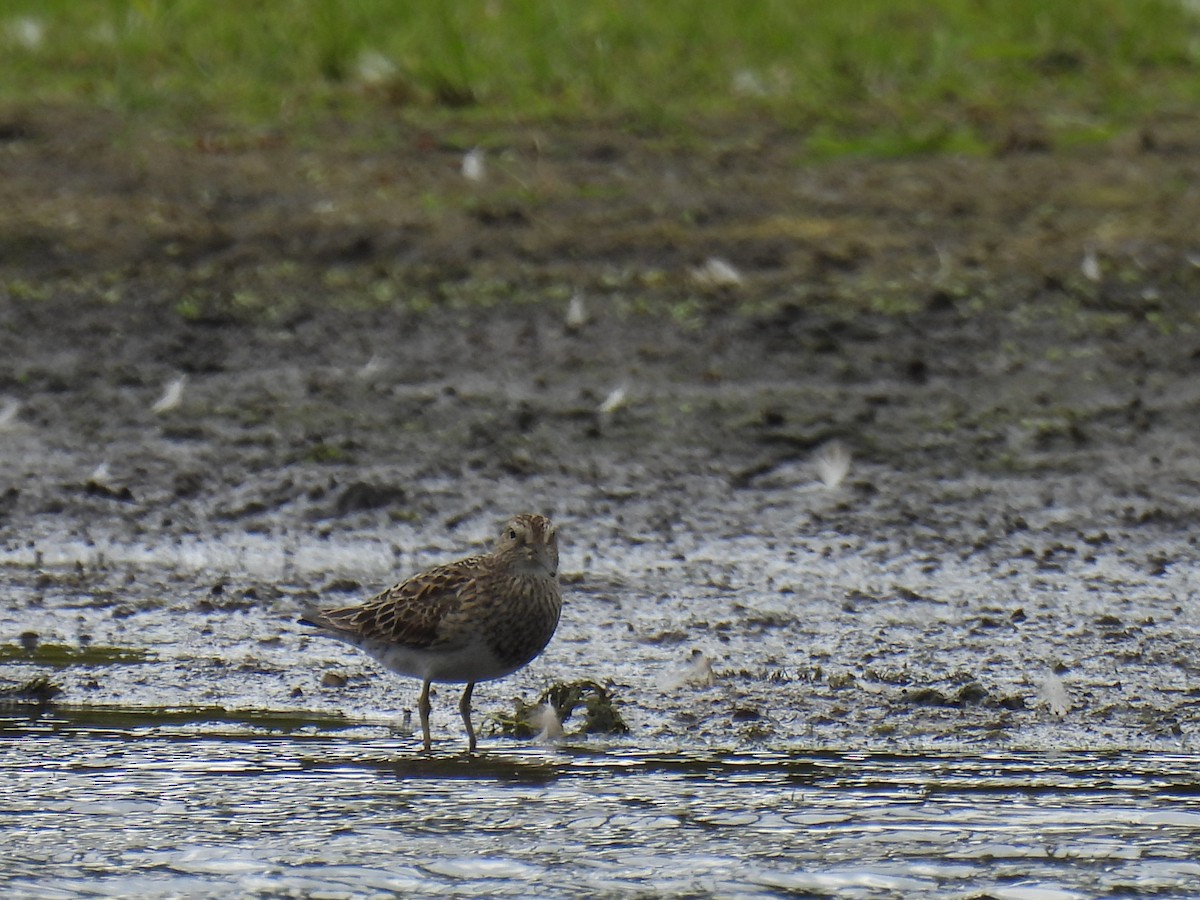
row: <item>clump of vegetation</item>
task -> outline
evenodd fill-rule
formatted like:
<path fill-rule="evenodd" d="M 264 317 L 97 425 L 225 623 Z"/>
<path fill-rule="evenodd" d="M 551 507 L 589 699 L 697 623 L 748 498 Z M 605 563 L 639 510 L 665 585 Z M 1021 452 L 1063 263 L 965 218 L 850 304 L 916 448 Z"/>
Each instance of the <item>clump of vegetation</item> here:
<path fill-rule="evenodd" d="M 62 693 L 62 688 L 45 676 L 38 676 L 30 680 L 10 687 L 0 688 L 0 705 L 7 706 L 44 706 L 48 704 L 57 696 Z"/>
<path fill-rule="evenodd" d="M 1025 709 L 1026 705 L 1021 695 L 1012 695 L 998 696 L 994 695 L 976 681 L 969 681 L 952 694 L 929 686 L 920 686 L 902 691 L 900 695 L 900 702 L 914 706 L 947 707 L 962 708 L 977 706 L 1015 710 Z"/>
<path fill-rule="evenodd" d="M 531 704 L 519 698 L 515 702 L 514 712 L 510 715 L 500 714 L 491 717 L 492 733 L 518 738 L 531 738 L 547 730 L 546 709 L 552 710 L 558 723 L 564 725 L 579 706 L 583 706 L 582 723 L 572 734 L 624 734 L 630 731 L 616 707 L 614 696 L 610 690 L 590 679 L 570 682 L 557 682 L 549 687 Z"/>

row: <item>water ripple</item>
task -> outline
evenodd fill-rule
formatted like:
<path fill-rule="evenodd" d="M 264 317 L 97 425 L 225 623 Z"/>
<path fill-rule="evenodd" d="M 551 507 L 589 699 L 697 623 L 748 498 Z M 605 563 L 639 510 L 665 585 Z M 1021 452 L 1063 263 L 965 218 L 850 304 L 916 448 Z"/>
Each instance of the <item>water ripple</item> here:
<path fill-rule="evenodd" d="M 847 897 L 887 897 L 947 891 L 1010 897 L 1050 898 L 1136 890 L 1183 897 L 1200 879 L 1200 799 L 1195 788 L 1199 759 L 1183 755 L 1085 754 L 946 755 L 666 753 L 575 747 L 552 750 L 523 749 L 474 758 L 411 755 L 401 743 L 337 740 L 91 737 L 41 735 L 0 744 L 0 776 L 8 787 L 2 806 L 10 838 L 0 885 L 19 895 L 52 899 L 86 890 L 99 896 L 366 895 L 383 893 L 553 897 L 643 891 L 754 897 L 790 892 Z"/>

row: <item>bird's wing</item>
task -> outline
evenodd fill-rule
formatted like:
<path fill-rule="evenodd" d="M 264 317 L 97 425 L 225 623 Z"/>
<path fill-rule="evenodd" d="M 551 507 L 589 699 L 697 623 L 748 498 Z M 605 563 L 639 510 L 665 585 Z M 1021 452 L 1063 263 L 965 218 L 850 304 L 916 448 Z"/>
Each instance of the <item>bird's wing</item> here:
<path fill-rule="evenodd" d="M 344 636 L 367 640 L 378 640 L 424 649 L 443 643 L 440 626 L 445 618 L 457 611 L 481 569 L 482 557 L 470 557 L 459 561 L 435 567 L 399 583 L 358 605 L 316 611 L 307 617 L 313 624 L 333 630 Z"/>

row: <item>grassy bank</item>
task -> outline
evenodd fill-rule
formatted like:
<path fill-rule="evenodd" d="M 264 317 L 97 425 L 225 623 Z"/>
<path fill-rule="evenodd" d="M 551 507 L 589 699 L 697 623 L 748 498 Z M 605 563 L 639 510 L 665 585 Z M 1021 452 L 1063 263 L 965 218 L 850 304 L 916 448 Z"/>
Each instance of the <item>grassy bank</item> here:
<path fill-rule="evenodd" d="M 1031 0 L 882 0 L 849 4 L 768 0 L 747 4 L 682 2 L 487 0 L 423 3 L 382 0 L 287 0 L 261 5 L 212 0 L 88 2 L 73 0 L 9 0 L 0 16 L 0 107 L 51 102 L 95 104 L 155 123 L 252 124 L 302 128 L 335 115 L 439 115 L 444 111 L 495 119 L 624 118 L 647 124 L 755 113 L 811 129 L 814 151 L 882 154 L 987 148 L 1018 129 L 1025 139 L 1103 137 L 1150 117 L 1188 113 L 1200 100 L 1200 9 L 1179 0 L 1093 0 L 1089 3 Z"/>

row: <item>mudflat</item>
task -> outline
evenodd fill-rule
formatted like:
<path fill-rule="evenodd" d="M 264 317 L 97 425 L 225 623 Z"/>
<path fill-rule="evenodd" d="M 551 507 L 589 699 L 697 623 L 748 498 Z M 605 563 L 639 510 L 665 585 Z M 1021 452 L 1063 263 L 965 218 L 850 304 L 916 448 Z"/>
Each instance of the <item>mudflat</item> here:
<path fill-rule="evenodd" d="M 0 126 L 0 554 L 6 598 L 0 624 L 12 645 L 0 673 L 11 683 L 41 671 L 17 635 L 47 646 L 138 649 L 146 659 L 53 669 L 62 704 L 224 707 L 344 713 L 365 719 L 413 705 L 416 690 L 293 626 L 303 601 L 362 597 L 426 565 L 477 547 L 513 512 L 547 512 L 559 525 L 568 602 L 558 636 L 535 666 L 475 695 L 482 712 L 560 680 L 587 678 L 611 686 L 632 733 L 619 740 L 848 746 L 1194 747 L 1200 719 L 1200 636 L 1195 565 L 1200 435 L 1200 156 L 1194 130 L 1168 121 L 1104 145 L 1057 149 L 1018 135 L 995 157 L 807 161 L 803 134 L 755 120 L 681 136 L 601 124 L 472 126 L 350 125 L 302 140 L 278 133 L 149 134 L 98 113 L 46 110 L 15 115 Z M 835 441 L 851 458 L 840 483 L 814 461 Z M 462 160 L 482 147 L 478 172 Z"/>

